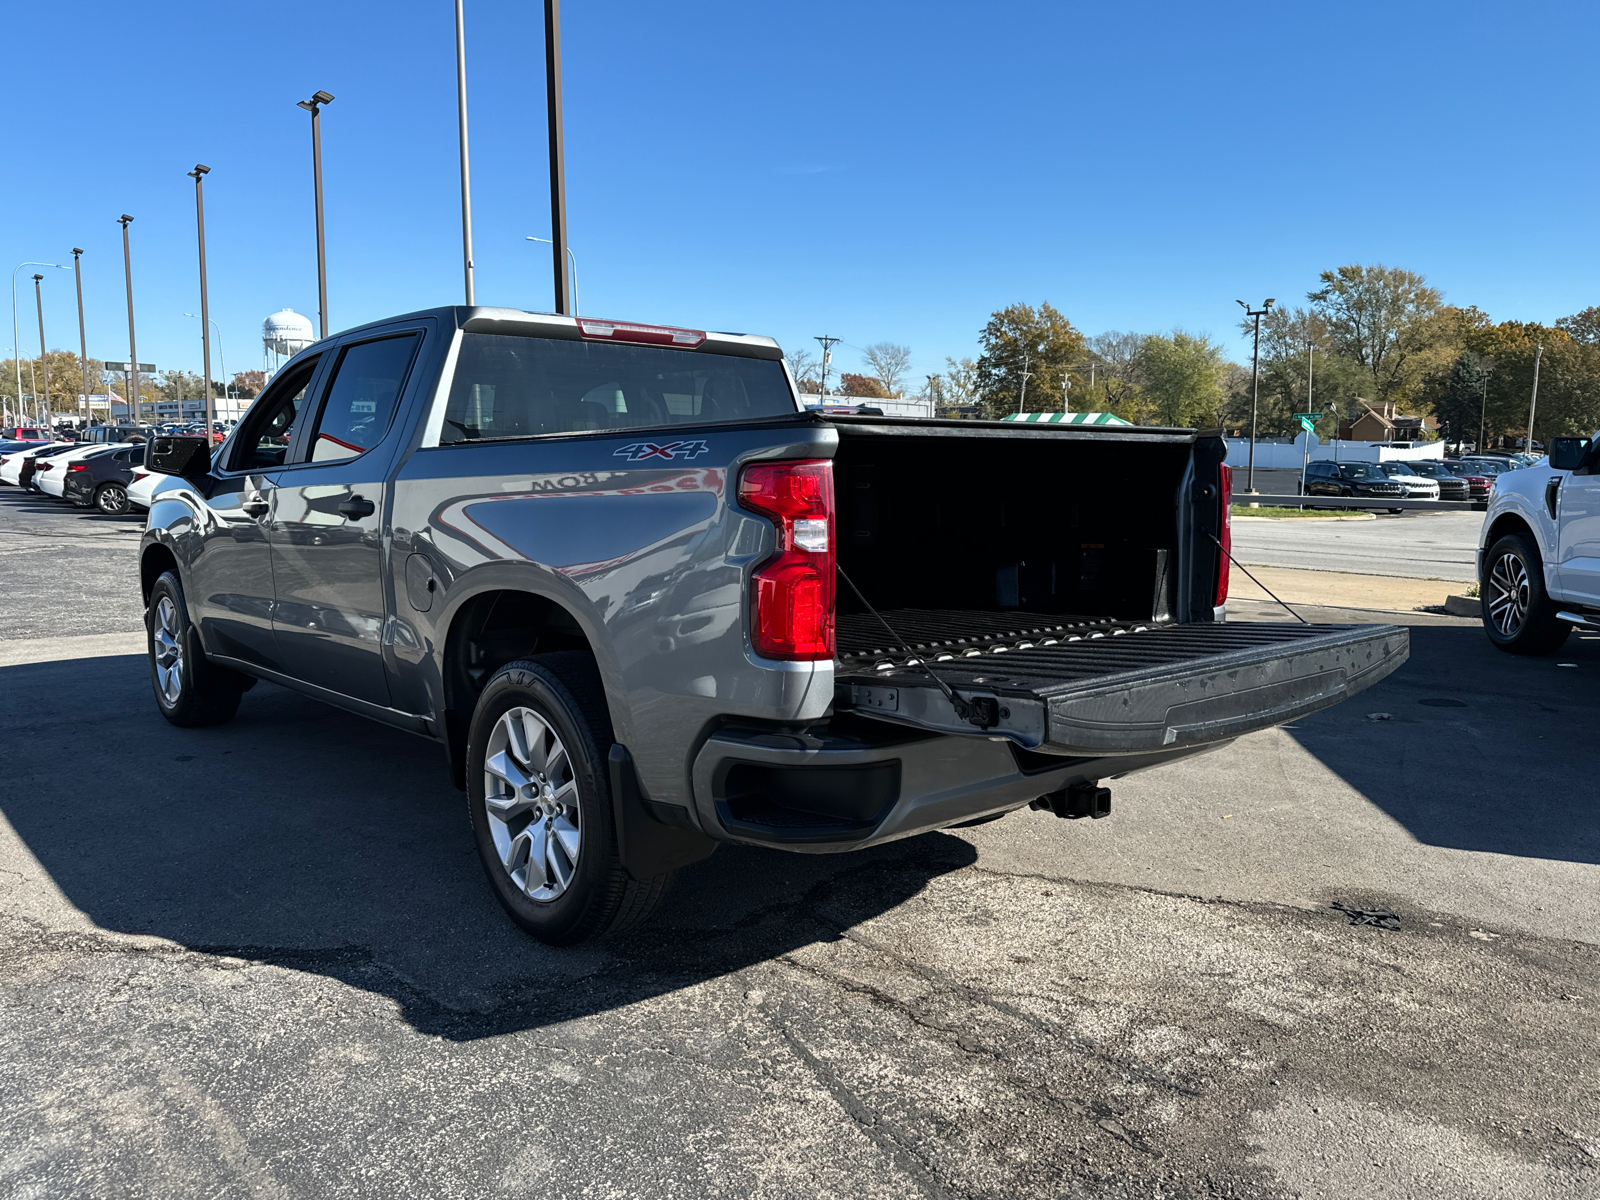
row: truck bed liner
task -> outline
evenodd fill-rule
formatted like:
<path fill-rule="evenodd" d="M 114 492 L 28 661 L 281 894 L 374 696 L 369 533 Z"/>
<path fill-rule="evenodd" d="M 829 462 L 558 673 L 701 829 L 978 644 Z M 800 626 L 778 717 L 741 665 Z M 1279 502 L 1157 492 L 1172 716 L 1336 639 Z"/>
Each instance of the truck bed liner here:
<path fill-rule="evenodd" d="M 1138 753 L 1149 749 L 1222 741 L 1325 708 L 1387 676 L 1408 657 L 1408 632 L 1399 627 L 1247 623 L 1159 624 L 1020 613 L 955 613 L 902 609 L 883 616 L 913 649 L 908 655 L 869 614 L 840 616 L 836 681 L 841 701 L 867 716 L 942 731 L 1006 736 L 1025 746 L 1063 754 Z M 956 714 L 929 678 L 923 662 L 964 699 L 993 695 L 1001 704 L 995 725 L 977 728 Z"/>

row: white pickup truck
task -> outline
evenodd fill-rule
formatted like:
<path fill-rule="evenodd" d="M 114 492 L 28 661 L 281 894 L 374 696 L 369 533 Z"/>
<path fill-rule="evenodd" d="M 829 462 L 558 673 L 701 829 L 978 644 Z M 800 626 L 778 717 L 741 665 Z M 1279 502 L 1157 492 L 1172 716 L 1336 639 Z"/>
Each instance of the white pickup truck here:
<path fill-rule="evenodd" d="M 1500 475 L 1481 533 L 1478 561 L 1483 623 L 1490 640 L 1501 649 L 1519 654 L 1546 654 L 1561 646 L 1574 626 L 1600 629 L 1600 432 L 1592 438 L 1553 438 L 1547 461 Z"/>

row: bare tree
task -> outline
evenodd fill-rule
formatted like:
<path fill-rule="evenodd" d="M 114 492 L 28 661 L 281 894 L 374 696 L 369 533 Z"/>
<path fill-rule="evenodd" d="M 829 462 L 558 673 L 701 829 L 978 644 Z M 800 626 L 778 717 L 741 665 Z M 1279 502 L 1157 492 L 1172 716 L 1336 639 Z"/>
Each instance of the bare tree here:
<path fill-rule="evenodd" d="M 1138 357 L 1144 340 L 1144 334 L 1108 331 L 1088 339 L 1088 346 L 1094 367 L 1092 403 L 1082 407 L 1113 411 L 1133 403 L 1137 396 L 1139 385 Z"/>
<path fill-rule="evenodd" d="M 785 351 L 784 355 L 798 385 L 803 392 L 815 392 L 820 390 L 819 373 L 819 361 L 817 355 L 804 348 Z"/>
<path fill-rule="evenodd" d="M 899 397 L 902 393 L 902 382 L 909 367 L 911 352 L 909 347 L 886 342 L 879 342 L 865 348 L 862 353 L 876 377 L 891 397 Z"/>

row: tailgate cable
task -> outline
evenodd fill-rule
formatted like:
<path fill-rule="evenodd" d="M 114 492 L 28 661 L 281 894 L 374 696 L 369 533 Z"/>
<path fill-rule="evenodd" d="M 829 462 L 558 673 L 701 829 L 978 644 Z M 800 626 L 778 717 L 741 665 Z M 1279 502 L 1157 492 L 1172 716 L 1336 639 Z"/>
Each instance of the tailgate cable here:
<path fill-rule="evenodd" d="M 988 728 L 998 723 L 998 701 L 992 697 L 975 697 L 970 701 L 964 700 L 920 658 L 888 622 L 871 604 L 842 568 L 836 562 L 835 570 L 867 610 L 889 633 L 909 657 L 907 664 L 920 667 L 945 696 L 958 717 L 981 728 Z"/>
<path fill-rule="evenodd" d="M 1259 587 L 1293 616 L 1303 624 L 1310 624 L 1303 617 L 1273 593 L 1242 565 L 1221 542 L 1215 535 L 1208 532 L 1207 534 L 1234 566 L 1238 568 Z"/>

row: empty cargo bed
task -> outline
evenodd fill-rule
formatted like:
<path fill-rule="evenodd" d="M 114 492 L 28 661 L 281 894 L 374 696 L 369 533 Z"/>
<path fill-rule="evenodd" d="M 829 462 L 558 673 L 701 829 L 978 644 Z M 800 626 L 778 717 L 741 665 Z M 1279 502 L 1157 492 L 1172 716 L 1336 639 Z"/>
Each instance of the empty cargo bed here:
<path fill-rule="evenodd" d="M 1253 623 L 1174 624 L 1032 613 L 897 609 L 878 617 L 865 613 L 840 614 L 837 639 L 836 692 L 838 706 L 871 717 L 944 732 L 1007 737 L 1025 747 L 1069 755 L 1127 754 L 1219 742 L 1325 708 L 1384 678 L 1408 657 L 1408 631 L 1399 627 Z M 952 690 L 965 712 L 959 712 L 929 675 L 931 670 Z"/>

